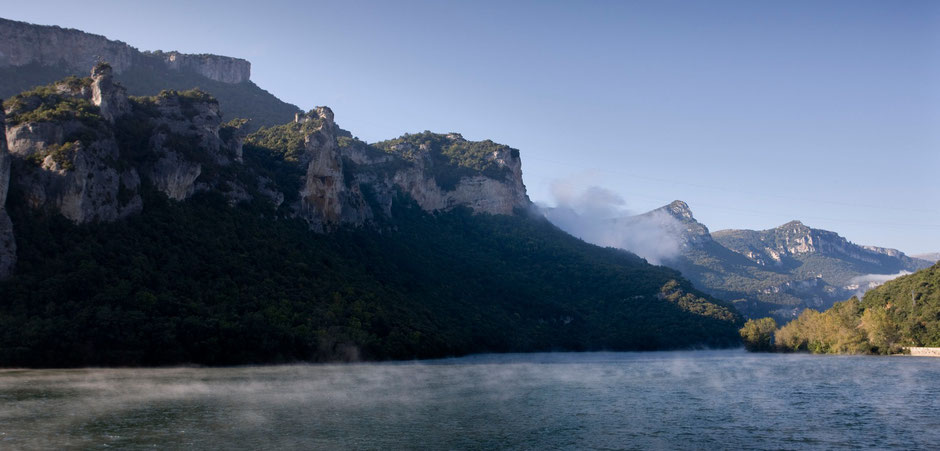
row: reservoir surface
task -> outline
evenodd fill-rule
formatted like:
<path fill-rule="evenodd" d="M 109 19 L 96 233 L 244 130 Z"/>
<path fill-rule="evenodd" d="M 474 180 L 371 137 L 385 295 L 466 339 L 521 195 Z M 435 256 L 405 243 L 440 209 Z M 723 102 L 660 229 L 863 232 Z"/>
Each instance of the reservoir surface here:
<path fill-rule="evenodd" d="M 187 448 L 210 449 L 497 449 L 935 449 L 940 443 L 940 358 L 751 354 L 736 350 L 638 353 L 560 353 L 483 355 L 429 361 L 327 365 L 300 365 L 218 368 L 0 370 L 0 449 L 100 448 L 145 449 Z"/>

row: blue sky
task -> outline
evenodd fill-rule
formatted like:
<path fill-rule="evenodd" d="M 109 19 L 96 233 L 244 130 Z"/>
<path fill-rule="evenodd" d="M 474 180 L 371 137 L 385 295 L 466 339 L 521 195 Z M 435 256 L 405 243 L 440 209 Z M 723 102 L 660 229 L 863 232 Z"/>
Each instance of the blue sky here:
<path fill-rule="evenodd" d="M 331 105 L 341 126 L 370 142 L 417 131 L 460 132 L 469 139 L 491 139 L 521 149 L 525 182 L 534 201 L 552 204 L 552 186 L 560 180 L 603 187 L 623 197 L 625 209 L 639 213 L 682 198 L 708 228 L 770 228 L 796 218 L 811 226 L 836 231 L 857 243 L 894 247 L 910 253 L 940 250 L 940 2 L 795 1 L 627 2 L 422 2 L 306 2 L 272 1 L 5 2 L 0 17 L 81 29 L 126 42 L 141 49 L 225 54 L 251 60 L 253 82 L 305 110 L 317 105 Z"/>

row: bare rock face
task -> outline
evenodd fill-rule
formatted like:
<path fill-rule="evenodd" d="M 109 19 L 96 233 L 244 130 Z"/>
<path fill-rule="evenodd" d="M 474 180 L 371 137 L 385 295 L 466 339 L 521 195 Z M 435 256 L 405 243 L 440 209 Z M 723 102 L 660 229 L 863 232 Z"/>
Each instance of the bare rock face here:
<path fill-rule="evenodd" d="M 19 66 L 38 64 L 45 66 L 65 65 L 69 70 L 79 73 L 85 73 L 101 61 L 108 61 L 116 73 L 120 74 L 143 62 L 157 62 L 172 70 L 194 72 L 213 80 L 228 83 L 241 83 L 250 80 L 250 63 L 242 59 L 213 55 L 190 55 L 177 52 L 143 52 L 120 41 L 113 41 L 102 36 L 54 26 L 42 26 L 0 18 L 0 67 Z"/>
<path fill-rule="evenodd" d="M 149 151 L 158 156 L 156 162 L 143 168 L 145 177 L 158 189 L 174 200 L 185 200 L 197 191 L 211 189 L 227 182 L 215 181 L 201 185 L 197 182 L 207 166 L 227 166 L 242 161 L 242 147 L 245 136 L 240 124 L 233 126 L 223 126 L 221 122 L 222 115 L 217 102 L 206 94 L 196 91 L 182 93 L 171 93 L 156 97 L 157 116 L 151 120 L 155 131 L 150 140 Z M 225 193 L 229 194 L 233 203 L 246 198 L 243 187 L 226 185 Z M 226 136 L 222 136 L 222 128 L 228 128 Z"/>
<path fill-rule="evenodd" d="M 221 82 L 235 84 L 249 81 L 250 75 L 250 64 L 247 60 L 216 55 L 202 54 L 197 55 L 183 54 L 173 51 L 162 54 L 165 63 L 168 68 L 179 71 L 190 71 L 195 72 L 207 78 Z"/>
<path fill-rule="evenodd" d="M 359 184 L 354 180 L 346 180 L 344 172 L 344 164 L 337 141 L 336 133 L 338 128 L 335 123 L 333 113 L 328 107 L 319 107 L 306 115 L 297 117 L 297 121 L 319 121 L 319 126 L 306 135 L 304 139 L 305 151 L 301 161 L 307 165 L 304 183 L 301 193 L 300 213 L 315 229 L 324 230 L 339 224 L 349 224 L 360 225 L 372 217 L 372 213 L 364 201 Z"/>
<path fill-rule="evenodd" d="M 110 62 L 118 73 L 125 71 L 133 64 L 137 50 L 120 41 L 111 41 L 104 37 L 75 30 L 51 26 L 42 26 L 3 19 L 0 19 L 0 67 L 21 66 L 36 63 L 47 66 L 52 66 L 64 63 L 70 68 L 86 74 L 98 61 L 103 60 Z"/>
<path fill-rule="evenodd" d="M 296 115 L 295 122 L 303 125 L 304 152 L 299 160 L 306 170 L 298 212 L 315 230 L 326 231 L 341 225 L 359 226 L 374 220 L 377 215 L 391 216 L 393 203 L 399 194 L 406 194 L 424 210 L 430 212 L 446 210 L 461 206 L 470 208 L 474 213 L 511 214 L 518 208 L 526 208 L 530 203 L 522 180 L 521 163 L 518 151 L 492 143 L 485 143 L 493 151 L 483 154 L 478 151 L 474 154 L 481 164 L 490 169 L 486 172 L 456 166 L 442 155 L 436 154 L 441 149 L 424 144 L 414 144 L 407 140 L 383 150 L 352 139 L 340 140 L 352 136 L 335 125 L 333 113 L 329 108 L 320 107 L 309 113 Z M 438 143 L 459 145 L 467 149 L 478 143 L 469 143 L 457 134 L 432 136 Z M 451 182 L 441 186 L 439 171 L 448 174 L 445 178 Z M 366 202 L 365 189 L 369 192 L 370 201 Z"/>
<path fill-rule="evenodd" d="M 24 122 L 8 126 L 4 135 L 9 145 L 9 153 L 16 158 L 13 167 L 11 183 L 16 183 L 25 197 L 27 204 L 34 208 L 55 210 L 76 223 L 116 220 L 141 210 L 141 199 L 136 193 L 139 179 L 134 168 L 121 168 L 117 163 L 119 156 L 117 144 L 110 129 L 102 119 L 84 118 L 54 121 Z M 103 106 L 108 111 L 111 122 L 130 108 L 124 90 L 110 81 L 110 69 L 104 64 L 96 68 L 95 76 L 90 82 L 64 83 L 55 86 L 56 95 Z M 37 101 L 30 96 L 19 100 L 26 104 Z"/>
<path fill-rule="evenodd" d="M 11 158 L 8 152 L 5 134 L 5 128 L 4 113 L 2 108 L 0 108 L 0 281 L 11 275 L 16 261 L 16 245 L 11 220 L 5 208 L 6 201 L 10 179 Z"/>
<path fill-rule="evenodd" d="M 139 180 L 134 169 L 123 171 L 111 165 L 118 153 L 114 139 L 103 139 L 87 145 L 77 141 L 58 144 L 51 142 L 39 152 L 46 152 L 38 167 L 29 168 L 23 167 L 16 174 L 16 180 L 31 207 L 37 209 L 51 208 L 77 223 L 114 221 L 141 210 L 141 198 L 135 194 Z M 56 155 L 66 151 L 68 155 Z"/>
<path fill-rule="evenodd" d="M 107 120 L 113 124 L 117 118 L 126 114 L 132 109 L 126 93 L 126 91 L 122 86 L 114 84 L 112 72 L 112 67 L 108 64 L 99 63 L 92 70 L 91 100 L 93 104 L 99 107 L 102 116 Z"/>

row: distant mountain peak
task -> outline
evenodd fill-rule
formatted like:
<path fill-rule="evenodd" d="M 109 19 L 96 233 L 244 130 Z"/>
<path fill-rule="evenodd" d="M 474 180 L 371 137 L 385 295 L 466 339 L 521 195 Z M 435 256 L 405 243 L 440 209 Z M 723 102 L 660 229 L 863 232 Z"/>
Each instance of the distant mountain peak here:
<path fill-rule="evenodd" d="M 688 204 L 683 201 L 679 200 L 675 200 L 669 204 L 665 206 L 660 208 L 660 210 L 664 210 L 668 212 L 673 216 L 681 220 L 688 220 L 695 221 L 693 214 Z"/>
<path fill-rule="evenodd" d="M 676 200 L 668 204 L 633 218 L 651 218 L 660 215 L 665 215 L 679 221 L 671 232 L 679 238 L 683 246 L 698 245 L 712 241 L 708 228 L 703 224 L 697 221 L 694 217 L 691 209 L 686 202 L 680 200 Z"/>

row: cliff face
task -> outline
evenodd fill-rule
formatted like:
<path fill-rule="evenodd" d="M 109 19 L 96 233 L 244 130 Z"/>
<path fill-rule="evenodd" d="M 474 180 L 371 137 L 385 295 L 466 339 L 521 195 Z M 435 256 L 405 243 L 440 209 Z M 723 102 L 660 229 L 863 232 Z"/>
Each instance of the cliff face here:
<path fill-rule="evenodd" d="M 517 150 L 488 141 L 480 142 L 467 141 L 458 134 L 443 135 L 425 132 L 375 144 L 368 144 L 357 140 L 335 123 L 333 113 L 328 107 L 319 107 L 305 114 L 297 114 L 293 123 L 263 130 L 249 137 L 249 143 L 286 155 L 304 169 L 298 204 L 293 206 L 297 214 L 307 220 L 315 230 L 329 230 L 341 225 L 361 226 L 379 218 L 391 218 L 393 204 L 402 194 L 411 199 L 424 211 L 431 212 L 466 206 L 475 213 L 512 214 L 516 208 L 525 208 L 530 204 L 522 181 L 521 160 Z"/>
<path fill-rule="evenodd" d="M 391 144 L 371 145 L 358 141 L 334 122 L 333 112 L 325 106 L 295 117 L 296 121 L 251 135 L 257 145 L 257 134 L 273 134 L 273 144 L 259 151 L 274 157 L 281 141 L 295 143 L 279 170 L 297 174 L 300 185 L 276 181 L 278 169 L 258 165 L 257 155 L 251 166 L 244 161 L 245 120 L 224 124 L 218 101 L 202 91 L 167 91 L 153 97 L 131 97 L 113 78 L 113 70 L 108 64 L 97 64 L 88 78 L 71 78 L 16 95 L 4 104 L 6 119 L 0 156 L 0 198 L 6 197 L 8 184 L 15 187 L 20 204 L 35 210 L 58 213 L 76 223 L 115 221 L 145 209 L 143 186 L 154 189 L 179 202 L 202 190 L 222 195 L 231 204 L 258 199 L 280 208 L 285 198 L 293 199 L 282 212 L 304 219 L 316 231 L 329 231 L 341 226 L 365 226 L 381 218 L 391 219 L 393 203 L 406 196 L 428 213 L 463 206 L 476 213 L 507 214 L 530 205 L 522 180 L 519 151 L 488 141 L 471 143 L 459 135 L 409 134 Z M 8 214 L 0 212 L 0 276 L 8 275 L 16 254 Z"/>
<path fill-rule="evenodd" d="M 10 153 L 17 159 L 12 181 L 21 189 L 27 203 L 34 208 L 52 208 L 75 222 L 106 221 L 117 219 L 140 210 L 140 198 L 136 196 L 119 196 L 122 191 L 135 192 L 140 180 L 134 168 L 121 168 L 117 163 L 120 157 L 116 139 L 108 124 L 129 110 L 127 98 L 111 80 L 111 73 L 106 65 L 96 70 L 93 78 L 59 84 L 52 89 L 30 95 L 14 97 L 9 111 L 11 122 L 5 131 Z M 56 109 L 61 103 L 75 107 L 75 114 L 59 114 Z M 60 120 L 39 120 L 54 117 Z M 120 198 L 125 202 L 116 202 Z"/>
<path fill-rule="evenodd" d="M 245 190 L 233 181 L 207 176 L 198 187 L 197 180 L 206 166 L 215 168 L 231 165 L 239 160 L 243 136 L 230 130 L 225 140 L 219 134 L 223 128 L 218 103 L 206 94 L 197 91 L 181 93 L 170 92 L 155 97 L 129 99 L 123 87 L 113 81 L 109 65 L 97 65 L 89 79 L 71 79 L 16 96 L 7 102 L 8 124 L 4 135 L 14 162 L 11 182 L 17 186 L 27 205 L 34 209 L 55 211 L 77 223 L 112 221 L 140 211 L 143 204 L 139 192 L 142 178 L 174 200 L 183 200 L 199 189 L 214 189 L 225 183 L 225 192 L 233 199 L 245 198 Z"/>
<path fill-rule="evenodd" d="M 5 208 L 10 178 L 10 174 L 11 158 L 8 152 L 5 133 L 5 124 L 4 111 L 0 107 L 0 280 L 8 277 L 12 272 L 16 259 L 16 249 L 11 220 Z"/>
<path fill-rule="evenodd" d="M 108 62 L 118 75 L 143 62 L 159 62 L 170 70 L 194 72 L 213 80 L 225 83 L 241 83 L 250 80 L 250 63 L 242 59 L 211 55 L 191 55 L 174 52 L 142 52 L 120 41 L 113 41 L 101 36 L 54 26 L 43 26 L 8 20 L 0 18 L 0 67 L 23 66 L 34 64 L 45 66 L 63 65 L 70 71 L 85 73 L 100 61 Z"/>

